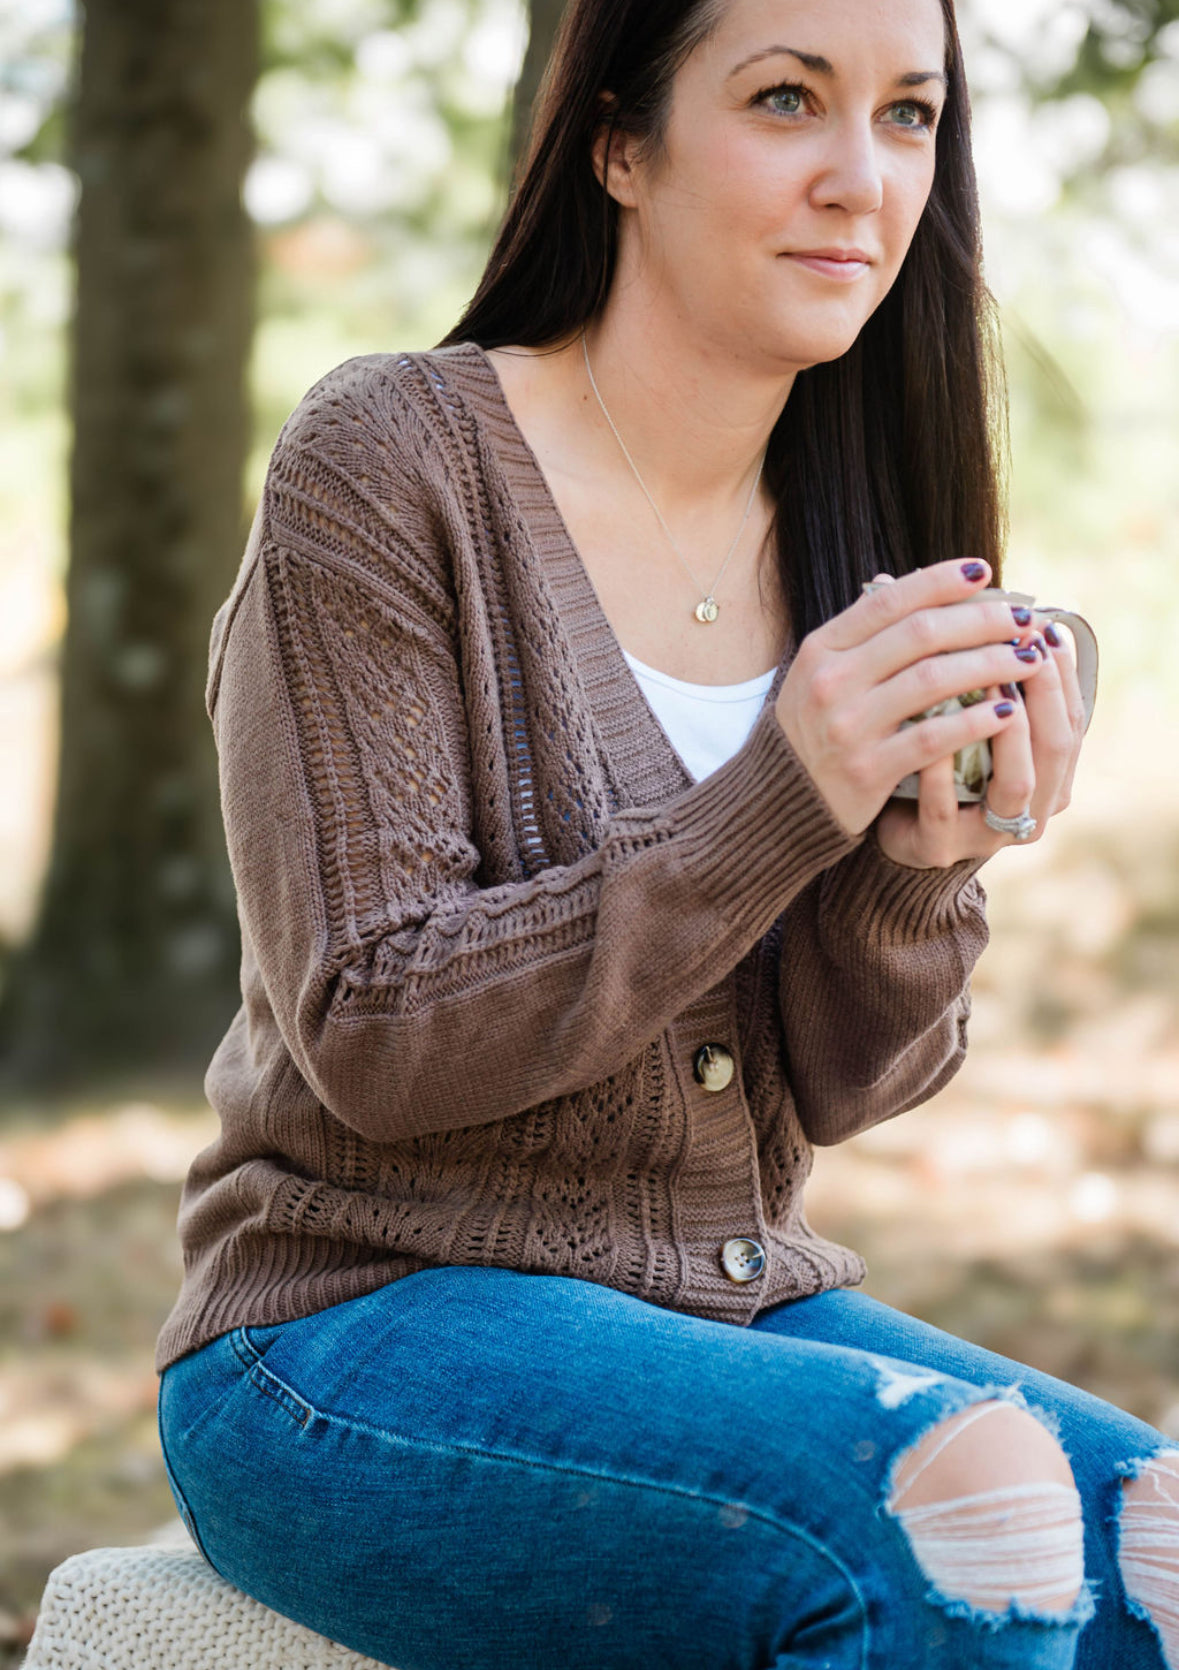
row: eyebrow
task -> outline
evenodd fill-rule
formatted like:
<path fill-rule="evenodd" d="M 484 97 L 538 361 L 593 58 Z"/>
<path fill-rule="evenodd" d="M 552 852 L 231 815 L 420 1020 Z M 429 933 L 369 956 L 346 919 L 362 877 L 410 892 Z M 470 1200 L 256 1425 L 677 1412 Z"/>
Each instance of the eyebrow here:
<path fill-rule="evenodd" d="M 726 79 L 731 79 L 748 67 L 771 57 L 783 55 L 794 57 L 812 72 L 835 78 L 837 73 L 829 60 L 822 56 L 779 45 L 774 45 L 751 55 L 736 66 Z M 914 71 L 899 77 L 894 85 L 905 88 L 921 86 L 933 81 L 939 82 L 948 90 L 948 79 L 941 71 Z"/>

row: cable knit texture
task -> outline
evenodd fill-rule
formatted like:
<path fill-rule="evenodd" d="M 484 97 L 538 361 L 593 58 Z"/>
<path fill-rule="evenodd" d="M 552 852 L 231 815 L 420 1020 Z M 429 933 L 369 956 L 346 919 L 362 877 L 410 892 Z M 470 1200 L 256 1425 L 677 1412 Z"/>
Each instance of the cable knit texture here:
<path fill-rule="evenodd" d="M 485 353 L 471 344 L 428 353 L 364 355 L 336 367 L 308 392 L 280 432 L 237 582 L 214 622 L 208 691 L 243 938 L 242 1001 L 205 1081 L 223 1129 L 188 1172 L 179 1219 L 185 1282 L 157 1343 L 157 1369 L 233 1327 L 302 1317 L 434 1264 L 495 1264 L 595 1281 L 672 1308 L 744 1326 L 765 1306 L 863 1280 L 863 1259 L 811 1230 L 801 1202 L 814 1144 L 831 1144 L 929 1099 L 964 1060 L 971 971 L 988 938 L 978 860 L 921 872 L 887 860 L 872 834 L 848 834 L 791 748 L 773 708 L 795 648 L 789 645 L 748 742 L 706 780 L 694 782 L 643 697 Z M 717 1093 L 696 1082 L 693 1060 L 703 1042 L 720 1043 L 737 1062 L 731 1083 Z M 760 1241 L 767 1265 L 748 1283 L 727 1275 L 720 1248 L 736 1236 Z"/>

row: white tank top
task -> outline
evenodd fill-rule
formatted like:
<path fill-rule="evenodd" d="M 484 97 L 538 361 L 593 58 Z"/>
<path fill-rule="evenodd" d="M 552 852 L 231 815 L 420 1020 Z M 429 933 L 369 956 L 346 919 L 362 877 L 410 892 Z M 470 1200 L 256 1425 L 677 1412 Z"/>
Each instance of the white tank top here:
<path fill-rule="evenodd" d="M 750 681 L 722 686 L 688 683 L 645 665 L 624 649 L 623 653 L 657 719 L 694 779 L 699 781 L 711 774 L 742 747 L 754 725 L 775 675 L 776 668 Z"/>

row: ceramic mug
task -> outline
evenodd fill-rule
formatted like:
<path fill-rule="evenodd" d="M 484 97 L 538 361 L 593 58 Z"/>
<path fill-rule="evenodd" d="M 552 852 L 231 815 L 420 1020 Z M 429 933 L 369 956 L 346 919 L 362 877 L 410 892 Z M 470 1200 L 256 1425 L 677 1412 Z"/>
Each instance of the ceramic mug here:
<path fill-rule="evenodd" d="M 983 589 L 964 601 L 995 599 L 1030 609 L 1033 618 L 1025 633 L 1042 632 L 1047 623 L 1062 624 L 1072 632 L 1076 648 L 1077 677 L 1084 707 L 1086 732 L 1091 721 L 1096 699 L 1098 668 L 1098 648 L 1095 634 L 1089 623 L 1078 613 L 1055 605 L 1039 604 L 1028 594 L 993 587 Z M 961 804 L 982 801 L 992 773 L 992 758 L 989 740 L 983 739 L 957 752 L 954 757 L 954 776 L 957 799 Z M 957 711 L 987 699 L 985 690 L 974 690 L 941 703 L 903 722 L 902 729 L 923 719 Z M 894 797 L 917 799 L 919 794 L 919 775 L 914 771 L 893 790 Z M 894 581 L 865 582 L 863 589 L 866 594 Z"/>

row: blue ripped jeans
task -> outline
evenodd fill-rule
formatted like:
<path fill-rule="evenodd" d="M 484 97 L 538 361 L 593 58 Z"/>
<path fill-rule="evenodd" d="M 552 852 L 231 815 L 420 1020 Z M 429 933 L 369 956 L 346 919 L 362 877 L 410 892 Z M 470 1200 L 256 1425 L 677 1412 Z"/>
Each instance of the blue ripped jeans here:
<path fill-rule="evenodd" d="M 748 1329 L 670 1311 L 592 1282 L 486 1267 L 429 1268 L 293 1323 L 235 1329 L 171 1365 L 161 1378 L 160 1434 L 173 1493 L 188 1529 L 218 1573 L 274 1610 L 400 1670 L 1007 1670 L 1165 1670 L 1160 1638 L 1143 1608 L 1127 1601 L 1117 1562 L 1120 1479 L 1171 1446 L 1162 1433 L 1099 1398 L 925 1324 L 854 1290 L 835 1290 L 765 1311 Z M 934 1425 L 986 1397 L 1023 1406 L 1060 1439 L 1083 1501 L 1085 1582 L 1071 1610 L 983 1610 L 932 1585 L 899 1518 L 885 1509 L 894 1463 Z"/>

